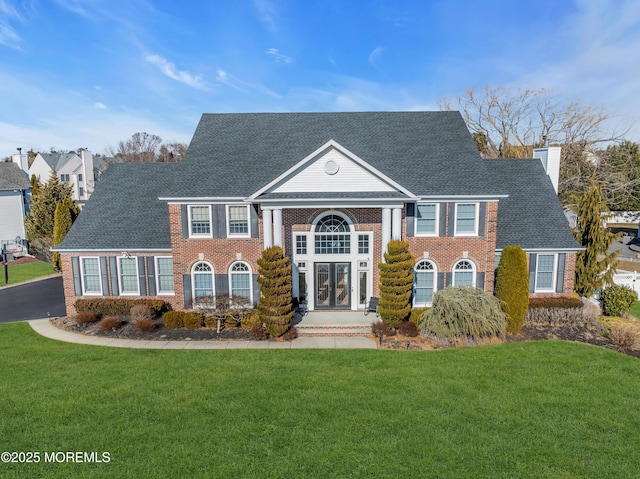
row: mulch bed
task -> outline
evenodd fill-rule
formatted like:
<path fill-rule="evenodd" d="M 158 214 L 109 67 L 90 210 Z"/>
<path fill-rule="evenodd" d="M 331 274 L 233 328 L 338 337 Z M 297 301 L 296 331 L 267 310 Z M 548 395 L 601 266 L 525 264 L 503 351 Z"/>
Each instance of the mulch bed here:
<path fill-rule="evenodd" d="M 10 266 L 29 263 L 36 262 L 39 260 L 35 258 L 28 256 L 24 256 L 20 258 L 18 258 L 8 262 L 9 267 Z"/>

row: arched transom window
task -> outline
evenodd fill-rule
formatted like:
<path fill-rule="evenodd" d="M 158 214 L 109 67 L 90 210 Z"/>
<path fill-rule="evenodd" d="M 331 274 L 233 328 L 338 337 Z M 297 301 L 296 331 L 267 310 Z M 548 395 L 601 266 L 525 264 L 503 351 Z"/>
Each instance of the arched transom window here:
<path fill-rule="evenodd" d="M 343 217 L 333 214 L 329 214 L 320 219 L 316 225 L 315 230 L 315 254 L 350 254 L 350 229 L 349 224 Z"/>
<path fill-rule="evenodd" d="M 200 304 L 206 302 L 214 302 L 214 284 L 213 269 L 211 265 L 205 262 L 198 262 L 193 266 L 192 271 L 193 296 L 194 304 Z"/>
<path fill-rule="evenodd" d="M 475 286 L 475 265 L 469 260 L 459 260 L 454 266 L 453 273 L 453 286 Z"/>
<path fill-rule="evenodd" d="M 251 270 L 248 264 L 244 262 L 237 262 L 232 264 L 229 271 L 230 279 L 230 293 L 234 302 L 239 303 L 244 303 L 251 304 L 252 291 Z"/>
<path fill-rule="evenodd" d="M 421 260 L 414 266 L 414 306 L 421 307 L 431 305 L 433 299 L 433 295 L 436 290 L 436 270 L 435 266 L 431 261 L 425 260 Z"/>

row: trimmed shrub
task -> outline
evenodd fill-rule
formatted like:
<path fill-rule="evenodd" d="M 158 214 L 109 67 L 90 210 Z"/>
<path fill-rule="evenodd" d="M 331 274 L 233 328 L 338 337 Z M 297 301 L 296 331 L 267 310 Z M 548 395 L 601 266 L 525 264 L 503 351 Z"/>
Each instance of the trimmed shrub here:
<path fill-rule="evenodd" d="M 133 307 L 140 304 L 148 306 L 153 312 L 154 318 L 171 309 L 170 305 L 163 300 L 144 298 L 137 299 L 117 298 L 94 298 L 92 299 L 79 299 L 73 304 L 78 312 L 90 311 L 99 316 L 129 315 Z"/>
<path fill-rule="evenodd" d="M 193 311 L 184 313 L 183 320 L 184 327 L 188 329 L 197 329 L 203 326 L 203 315 L 199 312 Z"/>
<path fill-rule="evenodd" d="M 162 318 L 164 325 L 168 328 L 175 329 L 184 327 L 184 317 L 185 313 L 181 311 L 169 311 L 163 314 Z"/>
<path fill-rule="evenodd" d="M 637 293 L 629 287 L 617 285 L 613 285 L 604 289 L 601 295 L 604 313 L 609 316 L 620 316 L 623 314 L 627 313 L 638 299 Z"/>
<path fill-rule="evenodd" d="M 282 248 L 275 246 L 264 250 L 260 259 L 258 259 L 259 271 L 258 284 L 259 282 L 261 294 L 257 309 L 268 333 L 275 337 L 279 337 L 289 329 L 294 312 L 292 306 L 292 283 L 291 268 L 288 257 L 284 256 Z"/>
<path fill-rule="evenodd" d="M 529 309 L 525 318 L 525 324 L 532 326 L 563 326 L 592 325 L 598 327 L 597 318 L 599 314 L 599 307 L 591 304 L 580 303 L 582 307 L 550 308 L 537 307 Z"/>
<path fill-rule="evenodd" d="M 502 309 L 501 302 L 491 294 L 469 286 L 449 287 L 439 291 L 434 295 L 432 308 L 425 312 L 422 319 L 422 329 L 424 333 L 447 339 L 462 338 L 471 338 L 476 339 L 495 336 L 501 337 L 505 335 L 508 318 Z"/>
<path fill-rule="evenodd" d="M 216 317 L 211 315 L 208 315 L 204 317 L 204 321 L 205 327 L 210 328 L 217 328 L 217 321 L 218 321 Z"/>
<path fill-rule="evenodd" d="M 113 316 L 109 316 L 101 320 L 98 326 L 99 329 L 103 331 L 112 331 L 119 328 L 123 322 L 117 317 Z"/>
<path fill-rule="evenodd" d="M 260 340 L 266 340 L 269 338 L 269 334 L 267 330 L 263 324 L 258 324 L 251 328 L 251 334 L 253 339 Z"/>
<path fill-rule="evenodd" d="M 529 306 L 529 277 L 526 254 L 524 250 L 519 246 L 508 245 L 502 251 L 496 277 L 496 296 L 502 303 L 502 309 L 508 315 L 507 332 L 516 334 L 520 332 L 524 323 L 524 319 Z"/>
<path fill-rule="evenodd" d="M 239 320 L 233 317 L 227 317 L 224 322 L 224 329 L 231 329 L 237 327 L 238 325 Z"/>
<path fill-rule="evenodd" d="M 75 316 L 75 320 L 76 324 L 84 326 L 85 325 L 96 322 L 98 319 L 97 315 L 92 312 L 86 311 L 82 312 L 80 312 Z"/>
<path fill-rule="evenodd" d="M 261 325 L 262 323 L 259 313 L 255 310 L 244 315 L 241 321 L 241 326 L 243 329 L 250 330 L 257 325 Z"/>
<path fill-rule="evenodd" d="M 415 262 L 409 251 L 408 243 L 398 240 L 391 240 L 384 255 L 385 262 L 380 264 L 380 300 L 378 311 L 383 322 L 395 328 L 409 317 L 411 309 L 411 297 L 414 278 L 413 268 Z"/>
<path fill-rule="evenodd" d="M 134 330 L 138 332 L 149 332 L 153 331 L 156 327 L 156 323 L 152 319 L 146 318 L 137 321 L 134 326 Z"/>
<path fill-rule="evenodd" d="M 409 321 L 416 325 L 419 329 L 421 318 L 426 310 L 430 309 L 428 308 L 415 308 L 411 310 L 411 315 L 410 313 Z"/>
<path fill-rule="evenodd" d="M 286 341 L 291 341 L 297 338 L 298 337 L 298 333 L 296 328 L 294 327 L 296 326 L 292 326 L 282 335 L 282 339 Z"/>
<path fill-rule="evenodd" d="M 582 308 L 584 305 L 583 301 L 579 298 L 571 297 L 543 297 L 539 298 L 529 298 L 529 310 L 537 308 L 561 308 L 565 309 L 578 308 Z"/>
<path fill-rule="evenodd" d="M 398 329 L 398 333 L 404 336 L 411 337 L 418 337 L 419 333 L 417 325 L 410 321 L 406 321 L 401 324 Z"/>
<path fill-rule="evenodd" d="M 624 350 L 628 351 L 640 349 L 640 331 L 633 325 L 625 323 L 616 322 L 611 328 L 608 335 L 609 339 L 613 345 L 620 350 Z"/>
<path fill-rule="evenodd" d="M 380 338 L 384 336 L 392 336 L 396 335 L 396 329 L 382 321 L 377 321 L 372 324 L 372 333 L 376 336 Z"/>
<path fill-rule="evenodd" d="M 145 319 L 153 320 L 154 316 L 153 310 L 147 305 L 139 304 L 132 307 L 130 311 L 130 318 L 132 323 L 135 324 L 139 321 Z"/>

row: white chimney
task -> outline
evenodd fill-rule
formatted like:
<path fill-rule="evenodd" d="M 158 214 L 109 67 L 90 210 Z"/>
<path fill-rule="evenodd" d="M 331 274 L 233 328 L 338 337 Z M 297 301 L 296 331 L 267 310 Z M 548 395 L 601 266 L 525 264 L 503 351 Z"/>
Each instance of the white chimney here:
<path fill-rule="evenodd" d="M 94 173 L 93 156 L 91 151 L 84 149 L 80 150 L 80 155 L 82 162 L 82 166 L 84 182 L 84 188 L 85 198 L 89 197 L 93 191 L 94 187 Z"/>
<path fill-rule="evenodd" d="M 544 167 L 545 171 L 550 178 L 557 195 L 558 192 L 561 147 L 548 145 L 548 141 L 546 136 L 543 136 L 544 144 L 543 148 L 537 148 L 533 149 L 533 158 L 537 158 L 540 159 Z"/>
<path fill-rule="evenodd" d="M 16 163 L 25 173 L 28 177 L 28 172 L 29 168 L 28 163 L 28 155 L 26 154 L 22 154 L 22 148 L 18 148 L 18 154 L 15 154 L 11 156 L 12 162 Z"/>

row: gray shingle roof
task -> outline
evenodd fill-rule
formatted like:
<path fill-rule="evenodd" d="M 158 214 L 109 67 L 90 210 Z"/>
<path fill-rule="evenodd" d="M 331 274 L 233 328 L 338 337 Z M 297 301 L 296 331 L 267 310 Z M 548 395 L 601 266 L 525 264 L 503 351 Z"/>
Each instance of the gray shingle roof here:
<path fill-rule="evenodd" d="M 249 196 L 266 185 L 330 140 L 335 141 L 416 195 L 453 195 L 463 193 L 469 195 L 496 194 L 501 186 L 493 183 L 459 112 L 356 112 L 352 113 L 268 113 L 246 114 L 203 114 L 185 157 L 184 172 L 169 192 L 169 196 L 181 197 L 190 196 Z"/>
<path fill-rule="evenodd" d="M 155 249 L 171 247 L 168 211 L 167 203 L 157 199 L 174 176 L 179 164 L 112 164 L 103 175 L 93 194 L 62 243 L 56 248 L 61 250 L 88 249 L 104 250 L 113 249 Z"/>
<path fill-rule="evenodd" d="M 46 153 L 39 153 L 43 158 L 50 168 L 57 171 L 61 169 L 75 154 Z"/>
<path fill-rule="evenodd" d="M 525 249 L 547 248 L 552 249 L 577 249 L 581 247 L 575 240 L 549 177 L 545 173 L 541 161 L 537 159 L 490 159 L 484 161 L 498 183 L 503 184 L 510 197 L 500 200 L 498 208 L 497 248 L 501 249 L 508 245 L 519 245 Z"/>
<path fill-rule="evenodd" d="M 23 170 L 15 163 L 11 162 L 2 162 L 0 165 L 0 190 L 9 190 L 20 189 L 22 190 L 31 188 L 31 185 L 27 176 Z"/>

